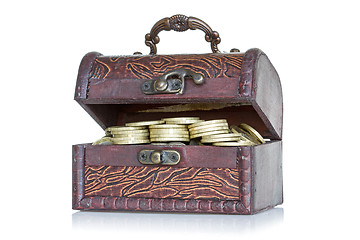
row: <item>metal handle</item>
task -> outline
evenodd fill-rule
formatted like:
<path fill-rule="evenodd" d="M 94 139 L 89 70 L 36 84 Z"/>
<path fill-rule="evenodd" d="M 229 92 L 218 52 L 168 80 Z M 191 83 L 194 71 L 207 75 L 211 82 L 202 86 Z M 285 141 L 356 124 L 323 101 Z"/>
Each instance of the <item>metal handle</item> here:
<path fill-rule="evenodd" d="M 185 31 L 189 29 L 193 30 L 197 29 L 202 30 L 205 34 L 205 40 L 211 43 L 211 48 L 213 53 L 220 52 L 217 46 L 221 41 L 220 37 L 218 32 L 212 30 L 209 25 L 197 18 L 193 17 L 188 17 L 184 15 L 178 14 L 169 18 L 167 17 L 160 20 L 155 24 L 149 33 L 145 35 L 145 44 L 150 47 L 150 54 L 157 54 L 157 49 L 156 44 L 159 43 L 160 39 L 158 36 L 158 33 L 163 30 L 168 31 L 172 30 L 176 31 L 181 32 Z"/>

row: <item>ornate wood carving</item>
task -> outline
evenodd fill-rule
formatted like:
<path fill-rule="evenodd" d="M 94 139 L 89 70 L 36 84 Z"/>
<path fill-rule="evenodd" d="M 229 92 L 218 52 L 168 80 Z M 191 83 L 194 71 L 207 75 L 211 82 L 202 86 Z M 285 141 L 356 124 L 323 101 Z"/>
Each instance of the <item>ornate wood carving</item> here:
<path fill-rule="evenodd" d="M 203 54 L 199 55 L 164 55 L 132 57 L 110 57 L 102 56 L 97 58 L 94 63 L 91 71 L 89 75 L 89 81 L 87 91 L 87 95 L 91 90 L 91 86 L 99 84 L 107 80 L 138 79 L 154 79 L 160 77 L 167 71 L 168 71 L 180 68 L 190 69 L 196 73 L 200 73 L 206 78 L 239 78 L 241 71 L 243 54 L 219 54 L 215 55 L 209 54 Z"/>
<path fill-rule="evenodd" d="M 158 198 L 203 199 L 232 200 L 239 200 L 239 174 L 237 169 L 205 168 L 198 168 L 158 167 L 131 167 L 109 166 L 85 166 L 85 184 L 85 196 L 106 196 Z"/>
<path fill-rule="evenodd" d="M 251 178 L 251 147 L 239 147 L 237 157 L 237 169 L 224 169 L 216 168 L 212 169 L 198 168 L 146 167 L 125 167 L 87 166 L 84 162 L 84 157 L 85 145 L 77 145 L 73 147 L 74 164 L 73 169 L 73 208 L 76 209 L 102 210 L 100 209 L 131 211 L 153 211 L 176 212 L 189 212 L 239 214 L 252 214 L 251 197 L 252 193 Z M 164 192 L 162 198 L 157 197 L 142 197 L 141 189 L 147 191 L 146 187 L 156 186 L 158 187 L 163 186 L 173 189 L 178 186 L 182 186 L 189 189 L 187 193 L 200 194 L 200 195 L 182 195 L 180 199 L 169 196 L 176 191 Z M 206 195 L 206 184 L 216 189 L 221 184 L 226 184 L 222 188 L 227 189 L 227 194 L 231 193 L 232 197 L 226 196 L 222 199 L 216 198 L 209 198 L 209 194 L 205 198 L 201 198 L 201 192 Z M 124 181 L 123 186 L 129 186 L 123 189 L 124 194 L 120 195 L 115 189 L 122 185 L 121 181 Z M 196 193 L 191 190 L 191 185 L 196 186 L 200 186 L 200 191 Z M 227 177 L 226 181 L 218 179 L 217 175 L 222 175 Z M 134 182 L 142 176 L 142 181 Z M 165 193 L 170 193 L 166 198 Z M 179 197 L 181 191 L 177 191 Z"/>
<path fill-rule="evenodd" d="M 187 68 L 192 70 L 197 73 L 202 73 L 207 78 L 238 78 L 241 73 L 242 62 L 243 54 L 219 54 L 215 55 L 211 54 L 198 54 L 196 55 L 167 55 L 127 57 L 121 57 L 117 58 L 105 56 L 98 57 L 96 60 L 89 76 L 92 81 L 108 79 L 151 79 L 159 77 L 167 71 L 180 68 Z"/>

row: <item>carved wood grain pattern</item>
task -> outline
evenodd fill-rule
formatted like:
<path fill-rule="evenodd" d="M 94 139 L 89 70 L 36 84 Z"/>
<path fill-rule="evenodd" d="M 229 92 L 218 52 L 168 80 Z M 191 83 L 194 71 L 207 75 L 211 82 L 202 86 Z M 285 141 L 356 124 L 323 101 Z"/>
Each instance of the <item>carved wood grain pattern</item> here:
<path fill-rule="evenodd" d="M 159 77 L 167 71 L 179 68 L 189 68 L 198 73 L 202 73 L 207 78 L 238 78 L 240 75 L 242 64 L 243 54 L 201 54 L 197 55 L 166 55 L 144 56 L 118 57 L 100 56 L 96 59 L 88 80 L 95 84 L 99 81 L 103 81 L 106 79 L 151 79 Z"/>
<path fill-rule="evenodd" d="M 239 190 L 239 174 L 237 169 L 205 168 L 185 168 L 163 167 L 130 167 L 108 166 L 85 166 L 85 196 L 112 196 L 138 198 L 144 197 L 147 198 L 157 198 L 206 199 L 229 200 L 239 200 L 240 195 Z"/>
<path fill-rule="evenodd" d="M 77 145 L 73 147 L 73 154 L 74 158 L 73 165 L 73 188 L 73 209 L 80 210 L 109 210 L 132 211 L 167 212 L 199 213 L 220 214 L 251 214 L 256 213 L 251 210 L 251 183 L 252 179 L 251 175 L 251 151 L 249 147 L 239 147 L 237 159 L 238 169 L 240 173 L 238 184 L 241 187 L 239 200 L 224 200 L 202 199 L 174 199 L 144 198 L 108 196 L 85 196 L 84 173 L 85 175 L 84 155 L 85 145 Z M 241 185 L 248 182 L 248 186 Z"/>

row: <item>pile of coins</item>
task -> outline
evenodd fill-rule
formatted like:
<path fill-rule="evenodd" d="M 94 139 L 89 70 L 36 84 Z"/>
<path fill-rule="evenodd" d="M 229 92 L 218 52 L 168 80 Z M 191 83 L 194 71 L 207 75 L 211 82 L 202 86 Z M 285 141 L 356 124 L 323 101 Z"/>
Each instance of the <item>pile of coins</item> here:
<path fill-rule="evenodd" d="M 215 146 L 251 146 L 259 144 L 265 143 L 265 141 L 259 133 L 249 125 L 243 123 L 238 126 L 231 126 L 230 130 L 226 119 L 221 119 L 219 120 L 214 120 L 206 121 L 195 123 L 189 126 L 190 136 L 191 140 L 192 139 L 201 137 L 201 144 L 211 144 Z"/>
<path fill-rule="evenodd" d="M 106 136 L 97 141 L 92 144 L 94 145 L 98 145 L 125 144 L 141 144 L 150 143 L 149 138 L 149 131 L 146 127 L 140 126 L 130 127 L 132 126 L 112 126 L 114 127 L 110 127 L 105 130 L 105 134 Z"/>
<path fill-rule="evenodd" d="M 107 128 L 105 131 L 106 136 L 93 143 L 93 145 L 122 144 L 144 144 L 149 143 L 159 145 L 167 144 L 172 145 L 185 145 L 185 143 L 192 145 L 203 145 L 224 146 L 251 146 L 264 143 L 266 142 L 259 133 L 253 128 L 247 124 L 243 123 L 238 126 L 232 126 L 229 128 L 228 123 L 226 119 L 221 119 L 205 121 L 200 119 L 199 117 L 178 117 L 174 118 L 164 118 L 160 120 L 152 121 L 146 121 L 127 123 L 123 126 L 116 126 Z"/>

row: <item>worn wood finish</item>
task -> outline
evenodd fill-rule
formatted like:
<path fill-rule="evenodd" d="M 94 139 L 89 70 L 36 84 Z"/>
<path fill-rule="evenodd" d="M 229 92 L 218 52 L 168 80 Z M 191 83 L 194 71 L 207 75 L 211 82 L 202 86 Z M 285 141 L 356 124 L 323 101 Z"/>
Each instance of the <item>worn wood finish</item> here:
<path fill-rule="evenodd" d="M 105 182 L 102 176 L 107 176 L 107 183 L 111 189 L 111 181 L 119 177 L 118 171 L 114 171 L 108 166 L 99 166 L 93 167 L 86 165 L 85 156 L 86 149 L 91 145 L 73 145 L 73 187 L 73 209 L 86 210 L 84 209 L 107 210 L 140 211 L 189 212 L 235 214 L 250 214 L 254 213 L 251 208 L 252 190 L 251 192 L 252 147 L 236 147 L 228 149 L 236 149 L 236 169 L 222 169 L 217 168 L 207 169 L 183 168 L 179 171 L 185 170 L 185 175 L 191 172 L 206 173 L 202 178 L 205 178 L 205 182 L 213 184 L 222 184 L 227 183 L 226 190 L 232 194 L 237 193 L 233 201 L 231 196 L 221 196 L 226 199 L 221 199 L 219 194 L 215 197 L 209 195 L 210 191 L 201 184 L 196 186 L 200 182 L 192 181 L 190 183 L 195 185 L 196 193 L 190 189 L 193 195 L 191 199 L 177 198 L 167 198 L 161 199 L 157 197 L 152 198 L 144 197 L 128 197 L 120 196 L 120 192 L 106 189 Z M 164 174 L 164 178 L 176 178 L 173 173 L 180 169 L 178 168 L 164 167 L 172 173 Z M 224 180 L 213 180 L 213 172 L 222 175 Z M 141 172 L 143 168 L 128 167 L 126 171 L 132 171 L 136 172 L 135 168 Z M 153 170 L 162 169 L 155 166 L 153 167 L 148 167 L 146 171 Z M 123 184 L 122 180 L 118 179 L 118 184 Z M 224 192 L 223 188 L 219 188 L 220 192 Z M 102 189 L 109 192 L 101 192 Z M 106 170 L 108 174 L 103 174 Z M 189 174 L 193 176 L 197 174 Z"/>
<path fill-rule="evenodd" d="M 188 55 L 122 56 L 110 57 L 102 56 L 98 53 L 91 53 L 85 56 L 80 67 L 76 89 L 75 98 L 86 111 L 104 128 L 117 123 L 119 114 L 123 111 L 115 105 L 122 104 L 162 104 L 206 103 L 240 103 L 252 105 L 259 118 L 251 124 L 266 127 L 271 139 L 281 139 L 282 133 L 282 96 L 280 80 L 276 71 L 265 54 L 260 49 L 251 49 L 245 53 Z M 186 81 L 184 95 L 174 94 L 146 95 L 141 92 L 140 87 L 143 81 L 158 77 L 166 71 L 185 66 L 198 73 L 205 74 L 205 84 L 197 85 L 190 81 Z"/>
<path fill-rule="evenodd" d="M 283 115 L 283 102 L 282 89 L 278 73 L 277 72 L 265 53 L 258 49 L 251 49 L 247 51 L 243 60 L 243 64 L 240 81 L 240 91 L 239 93 L 241 97 L 251 97 L 250 99 L 251 104 L 266 126 L 271 134 L 273 135 L 273 139 L 282 139 Z"/>
<path fill-rule="evenodd" d="M 177 199 L 142 198 L 111 197 L 110 196 L 98 196 L 94 197 L 88 197 L 84 198 L 78 203 L 74 209 L 83 210 L 118 210 L 135 212 L 133 211 L 150 212 L 169 212 L 192 213 L 222 214 L 240 214 L 244 215 L 253 214 L 247 207 L 245 207 L 241 201 L 223 201 L 203 199 L 201 200 L 193 199 L 189 200 Z"/>
<path fill-rule="evenodd" d="M 269 209 L 283 202 L 283 190 L 282 157 L 282 141 L 274 141 L 271 143 L 263 145 L 259 145 L 252 148 L 251 153 L 253 159 L 251 162 L 251 175 L 253 178 L 251 182 L 252 186 L 251 190 L 253 198 L 251 202 L 252 205 L 251 208 L 253 212 L 263 211 L 264 210 Z"/>
<path fill-rule="evenodd" d="M 144 56 L 118 57 L 108 57 L 100 56 L 94 62 L 93 68 L 89 74 L 87 93 L 87 100 L 98 99 L 109 99 L 113 100 L 130 99 L 134 100 L 169 99 L 183 99 L 194 98 L 198 99 L 205 98 L 233 98 L 237 96 L 239 82 L 238 77 L 240 74 L 243 54 L 203 54 L 201 55 L 180 55 L 172 56 L 168 55 Z M 205 83 L 200 86 L 190 81 L 185 82 L 186 92 L 182 95 L 175 94 L 149 95 L 144 95 L 141 90 L 141 85 L 144 79 L 153 79 L 158 78 L 167 71 L 173 70 L 180 68 L 188 68 L 196 73 L 200 73 L 206 78 Z M 208 95 L 211 91 L 211 96 Z"/>
<path fill-rule="evenodd" d="M 242 64 L 243 54 L 238 53 L 226 54 L 222 54 L 199 54 L 177 55 L 145 55 L 123 56 L 110 57 L 106 56 L 98 56 L 95 61 L 91 71 L 89 74 L 90 80 L 94 85 L 98 84 L 109 79 L 149 79 L 158 78 L 167 71 L 179 68 L 188 68 L 194 71 L 194 72 L 203 74 L 205 78 L 237 78 L 240 74 Z"/>
<path fill-rule="evenodd" d="M 157 197 L 129 197 L 121 196 L 120 192 L 109 189 L 112 185 L 123 184 L 121 177 L 120 171 L 113 170 L 111 166 L 99 166 L 93 167 L 86 165 L 85 156 L 86 148 L 90 145 L 77 145 L 73 146 L 73 209 L 86 210 L 108 210 L 141 211 L 180 212 L 211 213 L 234 214 L 253 214 L 273 207 L 283 202 L 282 183 L 282 141 L 273 141 L 273 142 L 261 145 L 250 147 L 236 147 L 237 151 L 236 159 L 237 163 L 237 171 L 234 169 L 225 171 L 234 173 L 233 177 L 227 178 L 227 181 L 232 181 L 232 192 L 236 191 L 234 184 L 238 178 L 238 194 L 236 200 L 210 198 L 206 189 L 198 188 L 199 193 L 194 193 L 198 197 L 205 194 L 207 198 L 201 199 L 184 199 L 184 197 L 176 198 L 167 198 L 161 199 Z M 126 167 L 122 169 L 130 173 L 144 170 L 138 167 Z M 173 173 L 170 168 L 166 170 L 172 172 L 167 175 L 163 174 L 165 178 L 174 178 Z M 197 170 L 189 168 L 182 168 L 188 172 Z M 213 168 L 213 171 L 223 174 L 220 169 Z M 131 188 L 127 188 L 127 193 L 135 192 Z M 163 168 L 153 167 L 154 171 Z M 124 181 L 132 181 L 125 177 Z M 109 188 L 104 187 L 107 183 Z M 174 168 L 175 173 L 178 169 Z M 150 168 L 144 171 L 148 171 L 152 168 Z"/>
<path fill-rule="evenodd" d="M 189 167 L 200 168 L 236 168 L 236 160 L 237 148 L 221 148 L 213 146 L 196 146 L 194 145 L 178 146 L 138 145 L 96 145 L 94 146 L 90 145 L 86 147 L 85 157 L 86 165 L 93 166 L 101 166 L 105 165 L 110 166 L 144 166 L 138 161 L 137 156 L 140 151 L 145 149 L 150 150 L 174 150 L 179 152 L 181 159 L 179 163 L 171 167 L 176 168 L 185 168 Z"/>

